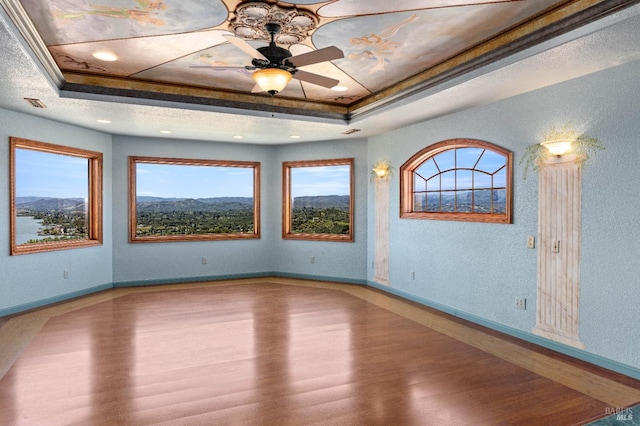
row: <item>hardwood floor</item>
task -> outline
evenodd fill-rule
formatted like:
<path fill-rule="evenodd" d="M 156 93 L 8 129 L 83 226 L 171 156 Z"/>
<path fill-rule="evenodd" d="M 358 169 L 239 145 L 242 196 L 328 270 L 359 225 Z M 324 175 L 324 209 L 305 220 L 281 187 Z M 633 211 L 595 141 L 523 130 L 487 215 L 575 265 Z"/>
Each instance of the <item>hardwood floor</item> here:
<path fill-rule="evenodd" d="M 358 286 L 278 278 L 115 289 L 0 320 L 0 425 L 113 425 L 122 424 L 249 425 L 266 424 L 289 425 L 561 425 L 582 424 L 605 415 L 612 408 L 629 406 L 640 401 L 640 382 L 547 351 L 383 293 Z"/>

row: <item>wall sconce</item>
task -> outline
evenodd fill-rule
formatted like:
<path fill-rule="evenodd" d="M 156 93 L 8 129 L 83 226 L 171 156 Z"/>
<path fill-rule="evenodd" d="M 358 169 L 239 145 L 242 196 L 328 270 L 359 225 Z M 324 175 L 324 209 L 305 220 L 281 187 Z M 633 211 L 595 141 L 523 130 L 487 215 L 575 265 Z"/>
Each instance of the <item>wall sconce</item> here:
<path fill-rule="evenodd" d="M 560 157 L 571 153 L 571 157 L 566 157 L 567 161 L 572 159 L 581 166 L 589 159 L 592 154 L 605 148 L 598 138 L 592 137 L 578 131 L 570 125 L 566 125 L 558 129 L 552 128 L 546 132 L 542 138 L 542 142 L 536 144 L 532 144 L 527 147 L 520 163 L 524 165 L 523 176 L 526 180 L 528 170 L 532 168 L 535 170 L 539 169 L 551 156 Z"/>
<path fill-rule="evenodd" d="M 563 139 L 545 140 L 540 144 L 545 147 L 551 154 L 557 156 L 561 156 L 565 154 L 570 151 L 574 139 L 570 138 L 563 138 Z"/>
<path fill-rule="evenodd" d="M 392 173 L 390 164 L 389 160 L 379 160 L 374 166 L 372 170 L 372 178 L 382 179 L 390 177 Z"/>

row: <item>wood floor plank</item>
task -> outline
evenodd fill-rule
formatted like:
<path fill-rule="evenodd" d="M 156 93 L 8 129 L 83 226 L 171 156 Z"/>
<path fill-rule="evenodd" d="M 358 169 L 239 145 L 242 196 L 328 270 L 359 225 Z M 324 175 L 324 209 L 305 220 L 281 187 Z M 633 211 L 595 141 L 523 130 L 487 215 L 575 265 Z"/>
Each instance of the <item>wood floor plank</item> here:
<path fill-rule="evenodd" d="M 401 301 L 361 287 L 286 279 L 273 279 L 124 289 L 88 297 L 9 319 L 0 329 L 0 347 L 13 346 L 1 363 L 10 367 L 0 380 L 0 425 L 111 424 L 328 424 L 485 425 L 506 424 L 557 425 L 578 424 L 605 414 L 612 403 L 634 399 L 638 389 L 552 358 Z M 606 388 L 599 393 L 592 388 L 602 385 Z"/>

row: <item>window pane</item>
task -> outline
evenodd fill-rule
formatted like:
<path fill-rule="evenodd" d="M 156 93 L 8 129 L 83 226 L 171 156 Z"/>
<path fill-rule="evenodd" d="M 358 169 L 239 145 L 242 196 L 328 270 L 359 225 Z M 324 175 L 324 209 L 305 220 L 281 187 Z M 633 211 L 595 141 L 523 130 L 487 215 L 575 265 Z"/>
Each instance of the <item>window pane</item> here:
<path fill-rule="evenodd" d="M 495 173 L 498 169 L 506 164 L 506 159 L 503 155 L 487 150 L 482 156 L 478 164 L 477 169 L 485 171 L 491 174 Z"/>
<path fill-rule="evenodd" d="M 257 205 L 254 199 L 257 163 L 226 162 L 222 161 L 149 158 L 137 158 L 130 158 L 135 175 L 135 188 L 131 188 L 135 195 L 134 218 L 132 241 L 150 242 L 157 241 L 174 241 L 220 239 L 255 238 L 259 236 Z"/>
<path fill-rule="evenodd" d="M 442 199 L 441 197 L 442 202 L 441 209 L 442 212 L 454 212 L 455 210 L 455 202 L 456 200 L 455 191 L 443 191 L 441 195 Z"/>
<path fill-rule="evenodd" d="M 494 187 L 506 187 L 506 169 L 503 169 L 494 175 L 494 184 L 493 182 Z"/>
<path fill-rule="evenodd" d="M 414 211 L 426 211 L 427 209 L 427 194 L 425 193 L 417 193 L 415 194 L 414 195 Z"/>
<path fill-rule="evenodd" d="M 456 173 L 457 185 L 456 189 L 460 190 L 473 189 L 473 183 L 472 179 L 473 173 L 471 170 L 457 170 Z"/>
<path fill-rule="evenodd" d="M 16 244 L 30 244 L 88 238 L 87 204 L 89 187 L 88 176 L 88 159 L 24 149 L 16 149 L 15 155 L 16 163 Z"/>
<path fill-rule="evenodd" d="M 436 166 L 433 160 L 434 159 L 430 159 L 423 164 L 415 171 L 419 174 L 426 179 L 428 179 L 435 175 L 439 173 L 439 171 Z"/>
<path fill-rule="evenodd" d="M 421 177 L 420 175 L 416 174 L 414 174 L 414 190 L 417 192 L 422 192 L 427 190 L 427 184 L 426 180 Z"/>
<path fill-rule="evenodd" d="M 457 161 L 456 168 L 473 168 L 484 149 L 478 148 L 458 148 L 456 153 Z"/>
<path fill-rule="evenodd" d="M 458 212 L 472 212 L 472 197 L 473 191 L 458 191 L 456 194 L 456 206 Z"/>
<path fill-rule="evenodd" d="M 427 185 L 427 190 L 430 191 L 440 191 L 441 189 L 441 175 L 437 175 L 428 180 Z"/>
<path fill-rule="evenodd" d="M 448 170 L 451 170 L 455 168 L 455 154 L 454 150 L 449 150 L 441 153 L 435 156 L 434 159 L 438 166 L 441 172 Z"/>
<path fill-rule="evenodd" d="M 285 188 L 284 200 L 288 200 L 284 220 L 284 238 L 303 239 L 352 241 L 352 159 L 327 160 L 300 162 L 284 162 L 285 180 L 288 174 L 288 184 Z"/>
<path fill-rule="evenodd" d="M 474 213 L 491 213 L 492 204 L 491 201 L 492 196 L 492 192 L 489 188 L 489 190 L 478 190 L 474 191 Z"/>
<path fill-rule="evenodd" d="M 441 210 L 440 199 L 440 194 L 439 192 L 437 193 L 430 193 L 428 194 L 427 209 L 428 212 L 440 212 Z"/>
<path fill-rule="evenodd" d="M 456 175 L 455 171 L 451 171 L 442 174 L 441 177 L 442 186 L 441 190 L 452 190 L 456 189 Z"/>
<path fill-rule="evenodd" d="M 491 175 L 487 174 L 487 173 L 475 171 L 474 174 L 474 188 L 478 189 L 487 188 L 491 188 L 492 184 L 492 179 Z"/>
<path fill-rule="evenodd" d="M 504 213 L 506 210 L 506 190 L 495 190 L 493 191 L 494 207 L 494 213 Z"/>

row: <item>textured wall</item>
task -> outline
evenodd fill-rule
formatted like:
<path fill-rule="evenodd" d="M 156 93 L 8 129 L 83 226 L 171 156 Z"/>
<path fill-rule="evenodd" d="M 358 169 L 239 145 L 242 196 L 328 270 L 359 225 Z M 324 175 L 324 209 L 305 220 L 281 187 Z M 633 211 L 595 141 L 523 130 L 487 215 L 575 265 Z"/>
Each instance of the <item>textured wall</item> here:
<path fill-rule="evenodd" d="M 591 159 L 583 173 L 580 335 L 587 352 L 638 368 L 640 361 L 637 356 L 640 339 L 637 314 L 640 303 L 640 250 L 637 243 L 640 238 L 638 212 L 640 208 L 638 164 L 640 160 L 640 122 L 637 116 L 637 106 L 640 101 L 639 63 L 635 62 L 483 107 L 479 107 L 372 138 L 369 142 L 369 163 L 386 157 L 398 169 L 410 156 L 427 145 L 449 138 L 475 138 L 497 144 L 514 152 L 514 219 L 511 225 L 399 219 L 399 186 L 397 172 L 391 183 L 391 220 L 390 275 L 392 287 L 413 296 L 444 305 L 468 315 L 472 315 L 528 333 L 535 324 L 536 270 L 537 252 L 526 248 L 527 235 L 537 235 L 537 173 L 532 173 L 524 180 L 519 162 L 527 145 L 538 142 L 545 131 L 551 127 L 572 124 L 589 135 L 600 138 L 607 148 Z M 515 297 L 526 297 L 528 305 L 527 311 L 514 308 Z M 373 222 L 373 198 L 369 196 L 370 218 Z M 373 241 L 368 246 L 369 259 L 373 259 Z M 368 270 L 368 279 L 373 281 L 373 269 Z M 416 272 L 415 281 L 410 277 L 411 270 Z"/>
<path fill-rule="evenodd" d="M 323 278 L 339 277 L 345 280 L 363 283 L 366 279 L 367 227 L 367 192 L 370 166 L 367 161 L 367 149 L 366 140 L 349 139 L 344 141 L 329 141 L 277 146 L 275 150 L 273 175 L 277 177 L 272 183 L 275 191 L 275 201 L 271 215 L 275 220 L 270 223 L 278 237 L 271 248 L 274 258 L 274 271 Z M 282 240 L 280 236 L 282 231 L 281 221 L 282 209 L 282 162 L 288 161 L 336 159 L 339 158 L 354 158 L 355 185 L 354 242 L 303 241 L 295 240 Z M 316 258 L 314 263 L 309 262 L 312 256 Z"/>
<path fill-rule="evenodd" d="M 335 141 L 277 146 L 266 146 L 111 136 L 4 110 L 0 112 L 0 136 L 5 142 L 4 154 L 0 154 L 0 174 L 8 177 L 8 136 L 15 136 L 102 151 L 104 155 L 104 246 L 9 257 L 9 226 L 0 226 L 0 280 L 0 311 L 114 283 L 277 272 L 360 282 L 365 279 L 373 281 L 374 222 L 373 185 L 369 180 L 370 167 L 379 159 L 388 159 L 397 170 L 390 183 L 390 287 L 460 312 L 528 333 L 535 324 L 536 251 L 525 248 L 528 235 L 537 235 L 537 176 L 534 172 L 525 181 L 518 163 L 527 145 L 538 142 L 548 128 L 569 123 L 602 140 L 607 149 L 595 155 L 583 172 L 580 337 L 588 353 L 640 369 L 637 353 L 640 341 L 637 313 L 640 302 L 639 196 L 640 128 L 636 107 L 640 101 L 639 62 L 635 62 L 483 107 L 471 109 L 366 140 Z M 127 242 L 127 156 L 131 155 L 261 161 L 262 165 L 262 236 L 261 240 L 134 244 Z M 460 137 L 484 140 L 514 151 L 514 224 L 508 225 L 398 219 L 398 168 L 419 149 L 441 140 Z M 282 161 L 337 158 L 354 157 L 356 178 L 355 243 L 293 241 L 281 239 L 281 165 Z M 0 185 L 0 223 L 9 224 L 9 185 Z M 513 298 L 526 297 L 528 310 L 516 310 Z M 70 279 L 63 279 L 62 270 L 70 270 Z M 200 257 L 207 256 L 210 263 L 202 266 Z"/>
<path fill-rule="evenodd" d="M 230 144 L 206 142 L 114 136 L 113 148 L 114 162 L 113 166 L 114 176 L 114 222 L 113 226 L 114 254 L 113 274 L 115 283 L 120 283 L 180 279 L 190 279 L 201 277 L 262 273 L 271 271 L 271 253 L 269 249 L 278 234 L 268 225 L 274 220 L 267 212 L 271 210 L 269 206 L 275 196 L 270 183 L 275 179 L 269 166 L 272 155 L 269 147 L 240 144 Z M 128 156 L 143 156 L 175 158 L 256 161 L 261 163 L 261 239 L 221 241 L 138 243 L 129 245 L 128 238 Z M 202 264 L 201 257 L 208 257 L 207 265 Z"/>
<path fill-rule="evenodd" d="M 50 300 L 66 294 L 77 294 L 89 289 L 112 284 L 111 209 L 111 136 L 88 130 L 5 110 L 0 110 L 0 177 L 0 241 L 0 311 L 43 300 Z M 9 140 L 11 136 L 103 152 L 104 179 L 103 218 L 104 242 L 102 246 L 42 253 L 13 256 L 9 255 L 10 238 L 9 225 L 10 200 L 9 195 Z M 69 279 L 63 279 L 63 270 L 69 270 Z"/>
<path fill-rule="evenodd" d="M 115 283 L 122 283 L 231 275 L 257 274 L 270 272 L 352 280 L 364 282 L 366 278 L 365 264 L 366 260 L 366 192 L 367 184 L 366 141 L 330 142 L 277 146 L 251 145 L 169 140 L 114 136 L 114 194 L 114 222 L 113 226 L 114 256 L 113 274 Z M 152 243 L 128 244 L 127 187 L 127 157 L 131 155 L 183 158 L 255 161 L 261 162 L 261 239 L 255 240 Z M 355 157 L 356 183 L 355 243 L 295 241 L 281 239 L 282 161 L 341 158 Z M 203 256 L 208 258 L 207 266 L 200 263 Z M 315 256 L 315 263 L 310 263 L 311 256 Z"/>

